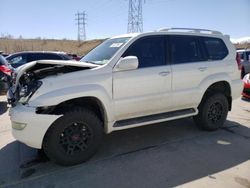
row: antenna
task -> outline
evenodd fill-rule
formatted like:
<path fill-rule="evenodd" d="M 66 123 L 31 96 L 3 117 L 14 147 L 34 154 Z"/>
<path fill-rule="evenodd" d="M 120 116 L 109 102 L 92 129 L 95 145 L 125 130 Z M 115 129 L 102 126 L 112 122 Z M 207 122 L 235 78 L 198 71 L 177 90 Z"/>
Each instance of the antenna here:
<path fill-rule="evenodd" d="M 142 5 L 142 0 L 129 0 L 128 20 L 127 33 L 143 32 L 143 22 Z M 144 2 L 145 4 L 145 1 Z"/>
<path fill-rule="evenodd" d="M 76 19 L 78 28 L 78 32 L 77 37 L 78 41 L 85 41 L 86 39 L 86 32 L 85 28 L 86 22 L 86 15 L 85 11 L 81 12 L 76 12 L 78 13 L 74 15 L 76 15 Z"/>

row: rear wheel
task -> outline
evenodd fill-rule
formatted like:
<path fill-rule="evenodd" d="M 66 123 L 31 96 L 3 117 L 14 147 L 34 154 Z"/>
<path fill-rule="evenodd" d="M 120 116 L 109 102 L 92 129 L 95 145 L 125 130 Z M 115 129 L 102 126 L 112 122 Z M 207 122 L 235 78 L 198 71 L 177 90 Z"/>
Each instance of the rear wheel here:
<path fill-rule="evenodd" d="M 92 111 L 85 109 L 78 109 L 66 113 L 61 117 L 55 121 L 46 134 L 44 139 L 43 146 L 44 151 L 49 158 L 56 163 L 63 165 L 73 165 L 81 163 L 89 159 L 97 150 L 102 138 L 103 132 L 102 122 L 99 119 Z"/>
<path fill-rule="evenodd" d="M 199 114 L 193 118 L 196 124 L 196 125 L 205 130 L 207 130 L 211 131 L 216 130 L 221 127 L 222 127 L 226 120 L 229 108 L 228 100 L 227 99 L 225 95 L 221 93 L 216 93 L 214 94 L 209 94 L 205 96 L 198 108 L 199 110 Z"/>

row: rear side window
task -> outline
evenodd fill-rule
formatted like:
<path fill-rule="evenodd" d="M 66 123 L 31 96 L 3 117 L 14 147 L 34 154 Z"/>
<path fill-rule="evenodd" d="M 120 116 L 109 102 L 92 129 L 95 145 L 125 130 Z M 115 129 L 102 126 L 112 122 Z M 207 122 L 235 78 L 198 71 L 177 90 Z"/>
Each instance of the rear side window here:
<path fill-rule="evenodd" d="M 123 55 L 123 57 L 128 56 L 135 56 L 138 58 L 139 62 L 139 68 L 151 67 L 158 66 L 166 65 L 166 58 L 165 37 L 163 36 L 148 36 L 139 39 L 132 44 Z"/>
<path fill-rule="evenodd" d="M 173 35 L 175 36 L 170 36 L 170 43 L 171 55 L 172 63 L 175 64 L 187 63 L 190 62 L 190 63 L 195 62 L 204 61 L 205 59 L 202 53 L 202 50 L 200 46 L 198 38 L 194 36 L 188 36 L 176 35 L 178 36 Z"/>
<path fill-rule="evenodd" d="M 207 52 L 208 58 L 210 60 L 221 60 L 225 58 L 228 54 L 228 50 L 222 39 L 217 38 L 207 37 L 202 37 L 201 41 L 202 40 Z"/>

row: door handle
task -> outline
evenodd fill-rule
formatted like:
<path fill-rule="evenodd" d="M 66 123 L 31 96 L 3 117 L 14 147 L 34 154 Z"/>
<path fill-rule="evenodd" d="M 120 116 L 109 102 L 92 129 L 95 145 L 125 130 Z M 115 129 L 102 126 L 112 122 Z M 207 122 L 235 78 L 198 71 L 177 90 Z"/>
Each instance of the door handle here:
<path fill-rule="evenodd" d="M 198 70 L 202 72 L 206 70 L 207 70 L 208 67 L 199 67 Z"/>
<path fill-rule="evenodd" d="M 166 76 L 170 74 L 170 71 L 166 71 L 164 72 L 160 72 L 159 75 L 162 76 Z"/>

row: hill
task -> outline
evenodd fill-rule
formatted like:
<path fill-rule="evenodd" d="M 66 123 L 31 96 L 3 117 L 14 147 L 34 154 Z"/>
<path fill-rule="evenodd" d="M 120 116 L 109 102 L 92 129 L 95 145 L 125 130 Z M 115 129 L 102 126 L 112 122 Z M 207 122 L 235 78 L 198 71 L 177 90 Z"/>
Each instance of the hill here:
<path fill-rule="evenodd" d="M 89 41 L 80 42 L 72 40 L 62 40 L 42 39 L 10 39 L 0 38 L 0 51 L 2 51 L 9 54 L 12 53 L 22 51 L 63 51 L 68 53 L 72 53 L 76 54 L 80 56 L 84 55 L 92 49 L 101 43 L 104 39 L 89 40 Z"/>
<path fill-rule="evenodd" d="M 72 40 L 63 40 L 41 39 L 10 39 L 0 38 L 0 51 L 2 51 L 9 54 L 12 53 L 22 51 L 63 51 L 68 53 L 72 53 L 76 54 L 80 56 L 84 55 L 90 51 L 92 49 L 105 40 L 103 39 L 98 39 L 81 42 L 76 41 Z M 236 40 L 232 42 L 234 42 L 236 48 L 250 48 L 250 42 L 246 41 L 242 41 Z"/>

